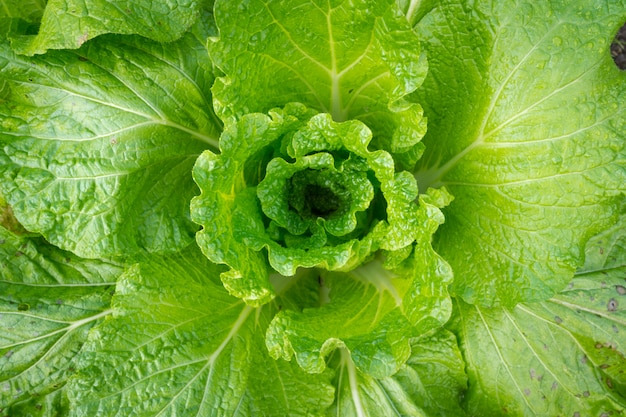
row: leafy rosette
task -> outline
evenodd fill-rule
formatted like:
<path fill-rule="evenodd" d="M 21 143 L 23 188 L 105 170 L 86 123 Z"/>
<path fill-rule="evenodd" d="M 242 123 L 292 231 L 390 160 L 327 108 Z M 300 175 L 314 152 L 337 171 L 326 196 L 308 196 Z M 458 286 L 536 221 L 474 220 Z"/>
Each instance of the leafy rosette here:
<path fill-rule="evenodd" d="M 289 359 L 293 356 L 305 371 L 321 373 L 326 367 L 325 357 L 337 349 L 347 348 L 357 369 L 370 375 L 384 377 L 394 374 L 410 356 L 410 338 L 420 336 L 444 324 L 450 316 L 452 307 L 447 289 L 452 274 L 448 265 L 431 247 L 432 236 L 444 219 L 440 209 L 452 199 L 445 190 L 432 190 L 420 195 L 415 178 L 409 172 L 397 170 L 392 155 L 385 150 L 370 150 L 372 133 L 362 121 L 335 122 L 328 113 L 317 113 L 297 102 L 266 114 L 252 113 L 226 124 L 220 142 L 221 154 L 205 151 L 197 161 L 192 174 L 202 193 L 191 201 L 191 218 L 203 227 L 196 237 L 199 246 L 210 261 L 229 266 L 221 275 L 224 286 L 231 294 L 256 307 L 269 303 L 278 311 L 267 330 L 266 343 L 271 357 Z M 349 322 L 342 319 L 353 314 Z"/>
<path fill-rule="evenodd" d="M 222 154 L 205 151 L 197 161 L 193 174 L 203 193 L 192 201 L 192 219 L 204 227 L 197 235 L 198 243 L 207 257 L 213 262 L 226 264 L 232 269 L 222 275 L 224 286 L 234 295 L 253 305 L 261 305 L 275 296 L 268 278 L 270 272 L 275 271 L 284 276 L 294 276 L 299 268 L 319 268 L 332 271 L 350 271 L 373 257 L 381 249 L 397 264 L 411 254 L 413 243 L 418 239 L 429 241 L 433 228 L 424 236 L 425 222 L 431 221 L 437 225 L 444 220 L 435 205 L 417 204 L 418 190 L 414 177 L 408 171 L 396 172 L 391 154 L 383 150 L 368 150 L 373 135 L 364 123 L 356 120 L 336 122 L 326 113 L 316 114 L 300 104 L 291 104 L 282 109 L 275 109 L 267 115 L 250 114 L 226 126 L 220 142 Z"/>

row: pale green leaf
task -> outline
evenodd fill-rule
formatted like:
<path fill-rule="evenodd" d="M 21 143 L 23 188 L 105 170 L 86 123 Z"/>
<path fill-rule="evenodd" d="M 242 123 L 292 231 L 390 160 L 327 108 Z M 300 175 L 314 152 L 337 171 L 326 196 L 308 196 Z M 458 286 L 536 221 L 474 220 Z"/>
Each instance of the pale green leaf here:
<path fill-rule="evenodd" d="M 330 365 L 335 371 L 334 383 L 337 388 L 335 403 L 327 412 L 327 416 L 351 416 L 366 417 L 399 416 L 432 417 L 436 416 L 457 417 L 466 415 L 459 405 L 466 385 L 466 377 L 463 371 L 464 365 L 454 336 L 448 332 L 442 331 L 432 336 L 414 340 L 411 344 L 412 353 L 406 364 L 394 375 L 379 380 L 359 371 L 352 362 L 349 355 L 345 350 L 337 351 L 330 360 Z"/>
<path fill-rule="evenodd" d="M 273 416 L 277 415 L 304 416 L 317 414 L 332 403 L 332 389 L 329 383 L 329 375 L 306 375 L 296 364 L 270 358 L 264 346 L 263 335 L 274 310 L 267 306 L 256 309 L 229 295 L 219 282 L 219 273 L 224 269 L 208 262 L 195 245 L 178 255 L 159 258 L 154 256 L 132 267 L 119 281 L 113 301 L 113 317 L 92 331 L 80 363 L 80 374 L 71 382 L 70 391 L 74 416 L 117 416 L 122 417 L 172 415 L 211 416 Z"/>
<path fill-rule="evenodd" d="M 276 302 L 281 304 L 282 308 L 272 321 L 266 334 L 266 344 L 271 355 L 275 358 L 281 357 L 288 360 L 294 357 L 305 371 L 315 373 L 322 372 L 326 367 L 326 357 L 338 348 L 345 348 L 350 360 L 360 373 L 376 378 L 383 378 L 395 374 L 403 365 L 411 354 L 410 338 L 427 334 L 447 322 L 452 311 L 451 301 L 445 285 L 452 279 L 448 266 L 434 254 L 428 243 L 422 244 L 430 250 L 423 250 L 419 242 L 411 258 L 411 272 L 399 276 L 389 271 L 376 259 L 348 273 L 315 272 L 305 280 L 294 278 L 276 277 L 277 287 L 286 286 L 291 289 L 281 295 Z M 290 302 L 292 298 L 309 300 L 307 302 Z"/>
<path fill-rule="evenodd" d="M 47 404 L 46 409 L 55 410 L 57 400 L 48 399 L 46 395 L 63 387 L 67 379 L 74 371 L 75 357 L 86 340 L 88 330 L 103 317 L 110 314 L 109 305 L 115 281 L 123 269 L 111 263 L 94 260 L 84 260 L 50 246 L 40 239 L 20 238 L 0 227 L 0 342 L 0 408 L 20 415 L 18 410 L 37 409 L 37 404 Z"/>
<path fill-rule="evenodd" d="M 456 323 L 470 378 L 467 406 L 470 413 L 478 415 L 517 415 L 540 416 L 566 415 L 593 416 L 609 415 L 626 412 L 626 264 L 626 216 L 623 215 L 618 225 L 591 240 L 587 248 L 588 262 L 566 289 L 549 300 L 539 303 L 520 304 L 511 311 L 503 309 L 487 309 L 458 302 L 458 317 Z"/>
<path fill-rule="evenodd" d="M 618 195 L 626 188 L 625 132 L 626 75 L 616 68 L 609 54 L 609 46 L 618 27 L 624 22 L 626 5 L 623 1 L 570 3 L 561 1 L 534 3 L 510 0 L 481 2 L 468 7 L 459 0 L 444 0 L 414 26 L 424 40 L 429 57 L 429 76 L 415 98 L 424 107 L 429 120 L 429 129 L 425 139 L 426 153 L 420 161 L 417 176 L 420 187 L 445 185 L 455 199 L 444 213 L 447 219 L 437 236 L 435 248 L 457 272 L 452 289 L 466 301 L 486 306 L 501 305 L 512 306 L 521 301 L 544 300 L 565 286 L 582 263 L 584 246 L 587 239 L 612 223 L 618 210 Z"/>
<path fill-rule="evenodd" d="M 275 358 L 284 358 L 290 360 L 293 355 L 305 372 L 320 373 L 326 368 L 325 358 L 336 349 L 346 347 L 351 357 L 351 362 L 363 373 L 380 378 L 396 373 L 410 355 L 409 338 L 418 334 L 403 315 L 400 306 L 402 295 L 387 276 L 377 278 L 372 276 L 373 283 L 349 273 L 326 273 L 319 278 L 321 290 L 327 294 L 319 300 L 321 305 L 300 310 L 292 309 L 283 309 L 272 321 L 267 333 L 266 342 L 270 354 Z M 370 269 L 371 276 L 377 273 Z"/>
<path fill-rule="evenodd" d="M 0 81 L 4 86 L 0 91 L 0 170 L 3 174 L 1 187 L 18 220 L 29 230 L 44 235 L 51 243 L 85 257 L 128 256 L 140 250 L 156 251 L 175 250 L 192 242 L 197 227 L 189 220 L 189 202 L 196 191 L 190 172 L 197 156 L 206 148 L 216 148 L 221 125 L 212 112 L 210 88 L 213 81 L 212 68 L 202 41 L 190 33 L 176 43 L 161 45 L 134 37 L 103 37 L 76 51 L 53 51 L 42 57 L 26 58 L 14 55 L 6 44 L 0 46 Z"/>

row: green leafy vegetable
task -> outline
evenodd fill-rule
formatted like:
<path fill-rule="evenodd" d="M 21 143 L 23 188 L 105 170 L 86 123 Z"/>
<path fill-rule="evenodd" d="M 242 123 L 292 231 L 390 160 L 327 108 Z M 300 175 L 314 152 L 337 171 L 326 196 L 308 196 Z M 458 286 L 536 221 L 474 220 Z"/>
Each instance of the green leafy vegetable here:
<path fill-rule="evenodd" d="M 15 415 L 21 415 L 18 410 L 28 406 L 29 400 L 34 396 L 43 396 L 63 389 L 61 396 L 66 394 L 65 385 L 67 378 L 76 370 L 75 355 L 80 349 L 90 328 L 104 317 L 111 313 L 109 305 L 115 282 L 123 269 L 119 266 L 108 262 L 84 260 L 46 244 L 39 239 L 20 238 L 0 226 L 0 326 L 2 330 L 0 337 L 0 402 L 3 408 L 10 405 Z"/>
<path fill-rule="evenodd" d="M 210 260 L 229 265 L 232 269 L 223 275 L 224 286 L 234 295 L 256 306 L 266 302 L 274 295 L 268 277 L 267 263 L 281 275 L 292 276 L 299 267 L 319 267 L 330 270 L 351 270 L 369 258 L 378 250 L 405 252 L 416 239 L 429 240 L 434 228 L 425 228 L 431 216 L 437 225 L 442 219 L 436 207 L 413 204 L 419 193 L 414 178 L 406 172 L 395 173 L 393 159 L 386 151 L 370 152 L 367 148 L 371 138 L 370 130 L 359 121 L 335 123 L 328 114 L 313 114 L 301 105 L 292 105 L 282 110 L 273 110 L 269 116 L 258 114 L 245 115 L 239 122 L 227 122 L 220 141 L 221 155 L 206 151 L 198 160 L 194 169 L 194 177 L 203 194 L 192 201 L 192 219 L 204 227 L 197 235 L 198 243 Z M 268 259 L 259 252 L 267 248 Z"/>
<path fill-rule="evenodd" d="M 588 261 L 567 288 L 549 300 L 539 303 L 521 304 L 511 311 L 503 309 L 490 310 L 458 302 L 457 325 L 463 341 L 463 352 L 468 364 L 471 388 L 467 395 L 468 408 L 475 414 L 484 415 L 496 414 L 503 411 L 516 415 L 595 415 L 625 411 L 626 377 L 626 310 L 624 306 L 626 262 L 626 217 L 622 216 L 618 225 L 590 241 L 587 252 Z"/>
<path fill-rule="evenodd" d="M 186 412 L 195 415 L 210 415 L 217 409 L 224 415 L 270 415 L 277 410 L 292 410 L 289 414 L 305 416 L 330 404 L 333 392 L 328 374 L 314 375 L 306 374 L 294 363 L 271 359 L 263 345 L 263 336 L 272 312 L 271 306 L 255 309 L 228 294 L 218 281 L 212 280 L 221 269 L 207 260 L 195 246 L 175 256 L 150 258 L 131 267 L 118 282 L 112 304 L 113 318 L 100 325 L 91 333 L 80 363 L 80 375 L 71 381 L 70 390 L 72 398 L 78 405 L 75 415 L 86 416 L 108 413 L 121 416 L 136 415 L 179 415 Z"/>
<path fill-rule="evenodd" d="M 101 37 L 78 51 L 50 52 L 47 56 L 28 59 L 17 55 L 5 44 L 0 51 L 0 61 L 5 87 L 0 106 L 3 152 L 0 172 L 3 176 L 2 189 L 17 218 L 28 230 L 43 234 L 51 243 L 85 257 L 129 255 L 143 249 L 154 251 L 182 248 L 191 241 L 197 228 L 189 219 L 189 201 L 197 191 L 189 174 L 196 158 L 206 148 L 216 148 L 220 125 L 211 111 L 209 89 L 213 80 L 211 67 L 200 39 L 190 33 L 168 48 L 136 38 Z"/>
<path fill-rule="evenodd" d="M 428 133 L 425 139 L 426 151 L 416 175 L 421 186 L 445 186 L 456 199 L 445 212 L 446 221 L 436 239 L 436 249 L 458 272 L 452 289 L 468 303 L 512 306 L 521 301 L 541 300 L 549 297 L 568 283 L 577 266 L 582 264 L 585 240 L 613 223 L 625 188 L 626 120 L 620 103 L 626 102 L 626 83 L 607 52 L 618 23 L 624 23 L 624 2 L 583 2 L 575 7 L 561 2 L 525 3 L 514 2 L 484 3 L 468 12 L 461 2 L 449 0 L 438 5 L 414 27 L 425 41 L 429 56 L 429 76 L 415 98 L 424 106 L 429 117 Z"/>
<path fill-rule="evenodd" d="M 0 0 L 0 417 L 329 416 L 618 416 L 626 413 L 626 76 L 616 67 L 608 50 L 615 34 L 626 21 L 626 0 L 565 2 L 430 0 L 276 0 L 66 1 Z"/>
<path fill-rule="evenodd" d="M 417 38 L 391 0 L 371 2 L 360 0 L 325 4 L 304 0 L 295 0 L 277 3 L 257 1 L 239 3 L 218 1 L 215 9 L 216 21 L 220 34 L 217 41 L 208 45 L 212 60 L 227 76 L 217 79 L 214 88 L 216 111 L 224 119 L 256 112 L 266 112 L 275 107 L 281 107 L 290 102 L 300 102 L 318 111 L 331 114 L 335 121 L 361 120 L 373 131 L 375 147 L 404 154 L 401 159 L 411 168 L 422 149 L 419 142 L 426 129 L 420 105 L 407 102 L 404 98 L 421 85 L 426 73 L 426 61 L 422 55 Z M 306 11 L 307 19 L 302 19 L 300 10 Z"/>

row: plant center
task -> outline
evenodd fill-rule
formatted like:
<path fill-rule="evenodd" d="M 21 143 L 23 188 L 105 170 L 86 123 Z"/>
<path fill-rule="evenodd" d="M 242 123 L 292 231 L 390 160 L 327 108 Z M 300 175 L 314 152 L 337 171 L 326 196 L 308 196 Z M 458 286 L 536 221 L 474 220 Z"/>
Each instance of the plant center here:
<path fill-rule="evenodd" d="M 338 210 L 340 206 L 340 199 L 334 194 L 330 188 L 314 184 L 308 184 L 304 190 L 305 193 L 304 198 L 306 210 L 316 217 L 328 218 Z"/>

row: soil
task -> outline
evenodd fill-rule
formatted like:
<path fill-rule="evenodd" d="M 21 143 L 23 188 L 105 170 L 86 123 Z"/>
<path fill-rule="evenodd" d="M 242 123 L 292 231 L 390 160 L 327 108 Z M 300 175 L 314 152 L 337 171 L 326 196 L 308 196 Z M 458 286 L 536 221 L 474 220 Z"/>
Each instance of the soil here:
<path fill-rule="evenodd" d="M 621 27 L 616 36 L 614 41 L 611 46 L 611 54 L 617 66 L 622 70 L 626 70 L 626 24 Z"/>

